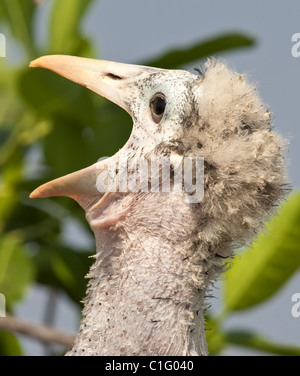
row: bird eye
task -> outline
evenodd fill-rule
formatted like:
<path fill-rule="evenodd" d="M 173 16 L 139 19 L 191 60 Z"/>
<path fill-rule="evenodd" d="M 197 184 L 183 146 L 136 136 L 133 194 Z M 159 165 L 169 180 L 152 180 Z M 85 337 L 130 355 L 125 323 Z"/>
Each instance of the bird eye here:
<path fill-rule="evenodd" d="M 158 94 L 152 99 L 150 103 L 150 107 L 152 115 L 153 120 L 157 123 L 159 123 L 161 120 L 163 116 L 165 110 L 166 104 L 166 100 L 163 94 Z"/>

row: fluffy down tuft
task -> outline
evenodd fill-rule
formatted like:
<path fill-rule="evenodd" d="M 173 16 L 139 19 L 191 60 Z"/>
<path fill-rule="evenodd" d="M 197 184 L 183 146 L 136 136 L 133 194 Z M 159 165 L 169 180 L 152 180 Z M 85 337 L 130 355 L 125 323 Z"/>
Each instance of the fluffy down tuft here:
<path fill-rule="evenodd" d="M 213 59 L 206 62 L 206 73 L 198 78 L 199 84 L 195 91 L 199 110 L 199 123 L 187 130 L 185 137 L 187 149 L 191 155 L 204 157 L 205 163 L 205 188 L 204 199 L 199 205 L 201 209 L 198 214 L 206 220 L 206 226 L 198 233 L 201 239 L 214 245 L 222 243 L 238 246 L 242 245 L 260 229 L 269 214 L 273 213 L 273 209 L 286 194 L 289 188 L 285 170 L 286 163 L 284 155 L 286 143 L 278 134 L 274 133 L 271 123 L 271 114 L 261 100 L 254 86 L 248 83 L 243 75 L 231 71 L 223 64 Z"/>

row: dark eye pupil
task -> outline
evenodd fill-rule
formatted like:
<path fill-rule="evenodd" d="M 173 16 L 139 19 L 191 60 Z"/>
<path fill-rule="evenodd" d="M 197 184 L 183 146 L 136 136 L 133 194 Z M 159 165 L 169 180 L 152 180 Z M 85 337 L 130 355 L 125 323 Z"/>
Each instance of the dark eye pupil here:
<path fill-rule="evenodd" d="M 158 97 L 153 101 L 153 105 L 152 103 L 154 113 L 159 116 L 163 114 L 165 110 L 166 104 L 166 103 L 165 99 Z"/>

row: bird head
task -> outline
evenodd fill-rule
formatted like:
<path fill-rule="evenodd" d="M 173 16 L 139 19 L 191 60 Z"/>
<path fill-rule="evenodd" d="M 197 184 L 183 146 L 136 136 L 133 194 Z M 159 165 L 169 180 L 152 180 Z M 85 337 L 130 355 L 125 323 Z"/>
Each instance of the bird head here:
<path fill-rule="evenodd" d="M 161 145 L 165 145 L 165 152 L 169 146 L 176 144 L 182 137 L 184 124 L 187 118 L 191 121 L 192 116 L 199 116 L 193 105 L 194 101 L 193 83 L 199 77 L 184 70 L 169 70 L 90 59 L 71 56 L 52 55 L 42 57 L 32 62 L 29 67 L 37 67 L 51 70 L 91 90 L 115 103 L 128 112 L 133 120 L 133 129 L 129 139 L 121 151 L 128 151 L 127 158 L 142 157 L 148 155 Z M 96 185 L 99 175 L 107 169 L 109 164 L 113 163 L 117 159 L 119 152 L 115 156 L 96 163 L 88 168 L 55 180 L 40 187 L 31 194 L 32 198 L 66 195 L 75 199 L 84 206 L 86 201 L 84 197 L 88 194 L 93 197 L 99 195 Z"/>
<path fill-rule="evenodd" d="M 285 164 L 283 155 L 284 141 L 272 130 L 270 113 L 262 103 L 254 87 L 247 82 L 244 76 L 231 71 L 223 64 L 214 60 L 209 60 L 206 64 L 206 71 L 195 74 L 182 70 L 169 70 L 68 56 L 53 55 L 42 57 L 32 62 L 30 66 L 49 69 L 91 90 L 117 104 L 129 113 L 133 120 L 133 128 L 130 138 L 121 150 L 112 157 L 102 160 L 87 168 L 45 184 L 34 191 L 30 197 L 69 196 L 77 201 L 86 211 L 91 207 L 106 207 L 109 202 L 106 192 L 99 190 L 99 175 L 106 179 L 109 166 L 114 165 L 121 151 L 126 151 L 129 159 L 148 156 L 155 152 L 161 155 L 175 155 L 183 157 L 203 157 L 205 162 L 205 174 L 204 178 L 205 198 L 198 211 L 207 222 L 214 221 L 214 229 L 210 229 L 211 233 L 235 234 L 230 238 L 241 237 L 239 229 L 257 229 L 263 220 L 264 216 L 285 193 Z"/>
<path fill-rule="evenodd" d="M 32 62 L 29 66 L 49 69 L 91 90 L 113 102 L 128 112 L 133 120 L 133 131 L 129 143 L 133 138 L 137 147 L 140 144 L 150 150 L 159 143 L 173 139 L 182 128 L 182 123 L 185 121 L 192 97 L 189 91 L 197 76 L 183 70 L 170 70 L 104 61 L 71 56 L 53 55 L 42 57 Z"/>

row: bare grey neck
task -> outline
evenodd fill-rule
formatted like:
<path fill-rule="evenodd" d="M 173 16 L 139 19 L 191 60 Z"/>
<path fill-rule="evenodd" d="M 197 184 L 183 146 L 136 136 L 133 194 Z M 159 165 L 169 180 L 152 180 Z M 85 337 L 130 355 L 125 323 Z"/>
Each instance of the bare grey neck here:
<path fill-rule="evenodd" d="M 125 199 L 139 201 L 138 205 L 130 205 L 130 213 L 112 229 L 108 228 L 98 234 L 96 260 L 89 274 L 90 284 L 85 302 L 81 326 L 73 347 L 67 355 L 207 355 L 207 349 L 204 328 L 204 296 L 211 279 L 215 279 L 215 270 L 216 260 L 209 256 L 206 243 L 193 239 L 193 230 L 195 226 L 195 220 L 188 205 L 183 203 L 180 197 L 157 194 Z M 164 213 L 157 213 L 156 208 L 164 207 Z"/>

